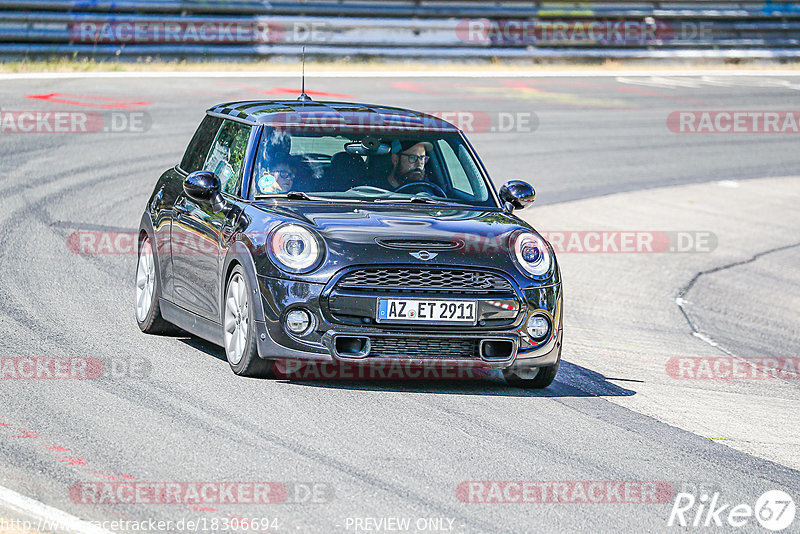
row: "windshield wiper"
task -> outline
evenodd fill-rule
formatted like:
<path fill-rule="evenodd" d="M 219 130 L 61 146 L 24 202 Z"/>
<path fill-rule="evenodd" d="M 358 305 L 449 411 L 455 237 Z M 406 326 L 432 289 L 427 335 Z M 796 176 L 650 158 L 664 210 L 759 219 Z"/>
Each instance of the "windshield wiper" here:
<path fill-rule="evenodd" d="M 282 194 L 265 194 L 255 195 L 255 200 L 265 200 L 279 198 L 283 198 L 291 200 L 318 201 L 338 202 L 336 201 L 350 202 L 402 203 L 434 204 L 463 207 L 463 204 L 420 195 L 407 198 L 375 198 L 371 199 L 367 198 L 362 199 L 356 198 L 326 198 L 307 195 L 304 191 L 290 191 Z"/>
<path fill-rule="evenodd" d="M 290 191 L 286 193 L 286 199 L 303 200 L 316 200 L 310 197 L 305 193 L 301 191 Z"/>
<path fill-rule="evenodd" d="M 373 202 L 380 203 L 410 203 L 433 204 L 462 207 L 469 206 L 461 203 L 435 198 L 424 196 L 414 196 L 410 198 L 378 198 L 373 200 Z"/>
<path fill-rule="evenodd" d="M 371 200 L 374 202 L 384 202 L 391 203 L 389 202 L 400 203 L 437 203 L 441 202 L 432 198 L 423 196 L 412 196 L 414 197 L 406 198 L 402 197 L 398 198 L 393 197 L 389 197 L 375 198 Z"/>
<path fill-rule="evenodd" d="M 284 198 L 292 200 L 299 200 L 314 201 L 325 200 L 318 197 L 310 197 L 305 193 L 301 191 L 290 191 L 284 194 L 269 194 L 255 195 L 255 199 L 259 200 L 263 199 L 276 198 Z"/>

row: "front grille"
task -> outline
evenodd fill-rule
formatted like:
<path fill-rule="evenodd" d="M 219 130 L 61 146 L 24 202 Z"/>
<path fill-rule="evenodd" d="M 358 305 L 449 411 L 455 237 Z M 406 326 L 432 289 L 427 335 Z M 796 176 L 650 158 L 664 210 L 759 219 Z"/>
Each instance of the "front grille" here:
<path fill-rule="evenodd" d="M 510 282 L 498 275 L 484 272 L 443 269 L 422 269 L 376 268 L 356 271 L 347 275 L 340 280 L 337 286 L 341 288 L 359 290 L 430 291 L 441 291 L 465 293 L 514 292 Z"/>
<path fill-rule="evenodd" d="M 414 359 L 416 358 L 437 359 L 466 358 L 479 358 L 479 340 L 473 339 L 435 338 L 411 337 L 375 336 L 370 338 L 370 347 L 369 357 L 402 358 Z"/>

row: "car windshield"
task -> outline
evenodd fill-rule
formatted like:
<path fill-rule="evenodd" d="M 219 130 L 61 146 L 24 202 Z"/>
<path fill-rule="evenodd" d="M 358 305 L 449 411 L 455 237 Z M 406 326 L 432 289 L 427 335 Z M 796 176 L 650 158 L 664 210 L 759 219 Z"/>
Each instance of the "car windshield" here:
<path fill-rule="evenodd" d="M 315 132 L 264 127 L 253 169 L 252 183 L 256 199 L 283 196 L 290 192 L 302 192 L 306 195 L 288 195 L 293 198 L 382 202 L 419 202 L 464 204 L 474 206 L 497 207 L 478 165 L 458 132 L 404 132 L 396 135 L 353 131 Z"/>

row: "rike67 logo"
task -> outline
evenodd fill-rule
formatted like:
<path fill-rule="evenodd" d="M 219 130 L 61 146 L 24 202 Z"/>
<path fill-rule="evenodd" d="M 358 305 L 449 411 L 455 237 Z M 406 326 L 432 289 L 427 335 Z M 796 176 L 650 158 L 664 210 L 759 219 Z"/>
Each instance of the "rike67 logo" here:
<path fill-rule="evenodd" d="M 754 506 L 744 503 L 734 505 L 722 500 L 718 492 L 710 496 L 704 492 L 698 499 L 691 493 L 677 493 L 668 521 L 668 526 L 693 527 L 699 528 L 720 527 L 731 528 L 754 527 L 753 518 L 764 528 L 771 531 L 781 531 L 793 524 L 796 513 L 796 506 L 791 496 L 780 490 L 771 490 L 766 492 L 757 499 Z"/>

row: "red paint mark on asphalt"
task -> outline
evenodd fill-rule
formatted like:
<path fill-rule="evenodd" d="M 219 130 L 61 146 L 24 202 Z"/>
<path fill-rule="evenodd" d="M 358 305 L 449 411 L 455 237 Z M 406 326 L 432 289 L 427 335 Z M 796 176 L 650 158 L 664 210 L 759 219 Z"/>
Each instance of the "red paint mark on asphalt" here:
<path fill-rule="evenodd" d="M 84 459 L 80 458 L 72 457 L 61 457 L 59 460 L 60 463 L 64 463 L 68 465 L 87 465 L 87 463 Z"/>
<path fill-rule="evenodd" d="M 423 88 L 421 85 L 415 82 L 392 82 L 390 85 L 395 88 L 400 90 L 407 91 L 425 93 L 435 93 L 432 90 Z"/>
<path fill-rule="evenodd" d="M 503 86 L 515 89 L 521 89 L 534 92 L 544 92 L 543 90 L 536 87 L 530 86 L 532 84 L 521 81 L 517 81 L 507 80 L 502 82 Z"/>
<path fill-rule="evenodd" d="M 270 95 L 277 94 L 287 94 L 298 95 L 303 91 L 299 88 L 295 88 L 275 87 L 276 88 L 260 91 L 264 94 Z M 309 96 L 318 96 L 334 98 L 339 98 L 352 99 L 353 95 L 335 93 L 322 91 L 310 90 L 306 90 L 305 93 Z"/>
<path fill-rule="evenodd" d="M 48 93 L 50 94 L 26 95 L 26 98 L 43 100 L 48 102 L 103 109 L 133 109 L 137 107 L 146 106 L 150 105 L 151 102 L 126 100 L 113 97 L 108 97 L 93 95 L 78 95 L 59 93 Z"/>
<path fill-rule="evenodd" d="M 609 89 L 610 87 L 606 85 L 591 82 L 587 82 L 566 80 L 528 80 L 525 82 L 510 80 L 502 81 L 503 85 L 507 86 L 532 84 L 537 85 L 562 86 L 586 88 Z"/>
<path fill-rule="evenodd" d="M 261 87 L 249 85 L 235 84 L 224 82 L 215 82 L 215 84 L 233 88 L 242 89 L 259 94 L 273 95 L 284 94 L 298 95 L 303 91 L 299 88 L 273 87 L 275 88 L 265 90 Z M 306 90 L 306 94 L 310 96 L 320 96 L 325 97 L 351 99 L 355 97 L 353 95 L 313 90 Z"/>
<path fill-rule="evenodd" d="M 88 471 L 89 474 L 94 475 L 98 477 L 107 479 L 112 480 L 116 480 L 116 477 L 106 474 L 100 472 L 92 471 Z"/>
<path fill-rule="evenodd" d="M 121 480 L 135 480 L 136 477 L 126 474 L 119 474 L 113 475 L 95 471 L 88 471 L 88 473 L 96 476 L 102 478 L 107 479 L 112 481 Z"/>
<path fill-rule="evenodd" d="M 82 458 L 55 454 L 51 454 L 59 460 L 57 462 L 72 466 L 88 466 L 88 461 Z M 91 471 L 85 470 L 85 472 L 114 481 L 118 480 L 133 480 L 137 478 L 128 474 L 121 473 L 116 476 L 110 475 L 95 471 Z M 10 437 L 19 438 L 37 438 L 39 437 L 35 431 L 26 429 L 18 429 L 19 435 L 13 435 Z M 71 449 L 53 444 L 44 444 L 45 448 L 56 453 L 59 452 L 70 452 Z M 9 427 L 13 425 L 0 422 L 0 427 Z"/>

